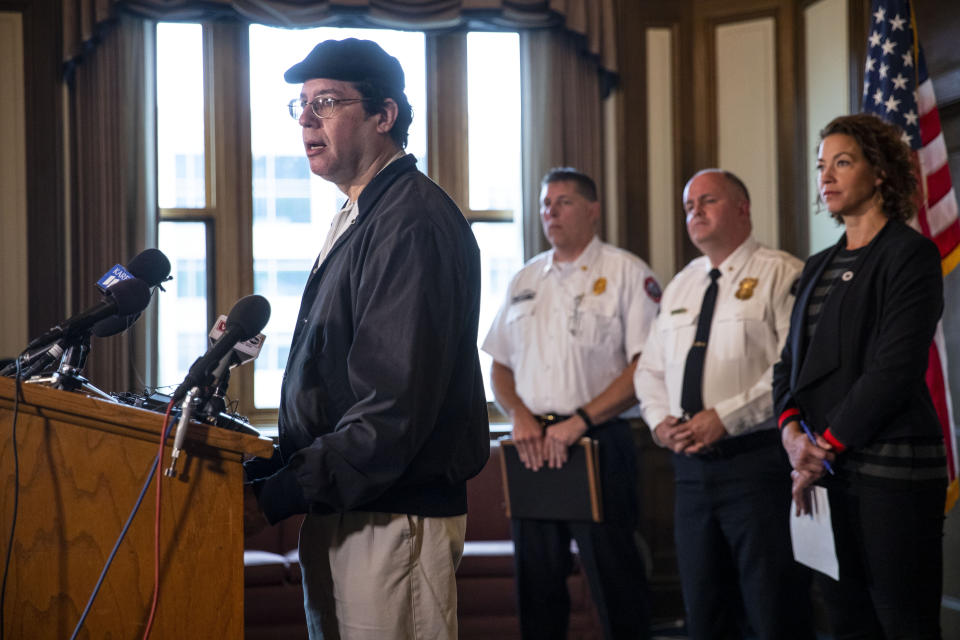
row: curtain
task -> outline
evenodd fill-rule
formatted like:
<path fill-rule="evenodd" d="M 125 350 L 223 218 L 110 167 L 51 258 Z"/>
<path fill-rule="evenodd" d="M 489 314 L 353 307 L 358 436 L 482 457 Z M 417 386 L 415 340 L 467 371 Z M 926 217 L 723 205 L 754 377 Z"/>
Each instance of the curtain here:
<path fill-rule="evenodd" d="M 100 294 L 95 284 L 109 267 L 118 262 L 124 264 L 146 246 L 156 246 L 156 219 L 154 151 L 153 83 L 152 79 L 153 31 L 145 21 L 131 17 L 121 17 L 110 34 L 75 71 L 68 101 L 71 142 L 71 186 L 72 218 L 70 228 L 71 266 L 68 285 L 74 310 L 86 309 L 100 301 Z M 112 390 L 143 389 L 142 375 L 147 351 L 144 337 L 150 333 L 151 318 L 141 318 L 134 329 L 123 336 L 100 339 L 95 336 L 85 374 L 97 387 Z"/>
<path fill-rule="evenodd" d="M 523 156 L 523 227 L 525 260 L 550 247 L 542 232 L 539 213 L 540 181 L 549 169 L 558 166 L 571 166 L 592 177 L 600 189 L 605 183 L 603 172 L 603 128 L 600 78 L 587 60 L 577 52 L 571 41 L 575 36 L 565 32 L 540 30 L 520 32 L 522 104 L 521 121 Z"/>
<path fill-rule="evenodd" d="M 95 45 L 105 26 L 123 10 L 151 19 L 194 20 L 231 17 L 274 26 L 290 27 L 335 26 L 371 26 L 423 30 L 460 28 L 529 30 L 561 27 L 564 31 L 576 35 L 577 48 L 589 56 L 602 74 L 616 74 L 615 0 L 191 0 L 63 0 L 63 49 L 65 62 L 70 67 Z"/>

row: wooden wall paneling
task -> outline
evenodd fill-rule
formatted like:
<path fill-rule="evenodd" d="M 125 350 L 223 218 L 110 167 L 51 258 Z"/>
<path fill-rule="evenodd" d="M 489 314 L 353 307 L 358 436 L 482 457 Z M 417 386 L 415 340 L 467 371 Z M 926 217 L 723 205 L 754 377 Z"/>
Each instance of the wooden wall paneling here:
<path fill-rule="evenodd" d="M 680 206 L 680 194 L 694 139 L 689 124 L 693 106 L 690 95 L 691 43 L 690 0 L 679 2 L 624 2 L 619 3 L 618 28 L 620 79 L 620 102 L 618 119 L 620 123 L 619 178 L 622 184 L 620 213 L 622 246 L 646 259 L 650 258 L 650 223 L 653 217 L 669 216 L 673 224 L 673 263 L 669 273 L 659 274 L 667 281 L 685 263 L 683 245 L 688 244 Z M 651 28 L 671 30 L 673 55 L 672 84 L 674 157 L 672 171 L 674 179 L 671 189 L 675 195 L 670 211 L 650 211 L 648 187 L 649 165 L 658 159 L 649 157 L 648 116 L 648 73 L 646 56 L 647 46 L 646 30 Z"/>
<path fill-rule="evenodd" d="M 679 198 L 677 189 L 678 159 L 677 129 L 676 52 L 677 28 L 673 27 L 650 27 L 645 29 L 646 46 L 645 50 L 647 85 L 646 98 L 648 143 L 646 147 L 647 164 L 646 199 L 650 213 L 648 218 L 649 240 L 649 262 L 664 286 L 676 271 L 675 237 L 680 230 L 677 225 L 677 218 L 682 216 L 677 205 Z"/>
<path fill-rule="evenodd" d="M 621 186 L 618 216 L 622 246 L 646 259 L 650 258 L 650 228 L 655 218 L 658 224 L 673 224 L 674 243 L 688 242 L 680 206 L 680 193 L 684 171 L 694 139 L 688 125 L 692 108 L 689 94 L 690 44 L 690 4 L 688 0 L 680 2 L 634 2 L 625 0 L 619 3 L 618 29 L 620 81 L 616 120 L 619 126 L 616 175 Z M 639 470 L 638 487 L 641 506 L 639 529 L 649 550 L 652 615 L 656 622 L 670 622 L 683 618 L 683 609 L 673 536 L 673 474 L 670 452 L 653 443 L 646 425 L 639 421 L 636 425 Z M 650 166 L 660 159 L 649 155 L 648 90 L 647 29 L 666 29 L 671 33 L 672 64 L 673 162 L 673 184 L 667 186 L 672 197 L 666 210 L 650 211 L 649 190 Z M 661 276 L 666 284 L 680 265 L 680 250 L 673 250 L 674 262 Z"/>
<path fill-rule="evenodd" d="M 4 305 L 0 312 L 0 357 L 13 357 L 21 351 L 28 342 L 27 319 L 28 299 L 26 182 L 25 171 L 26 145 L 25 134 L 23 19 L 21 13 L 0 11 L 0 142 L 0 224 L 0 273 L 4 275 L 3 300 Z"/>
<path fill-rule="evenodd" d="M 800 4 L 797 22 L 800 35 L 798 42 L 801 53 L 798 62 L 801 87 L 804 97 L 801 119 L 805 127 L 805 137 L 803 143 L 803 165 L 797 176 L 805 176 L 804 216 L 798 216 L 798 221 L 805 220 L 805 224 L 799 225 L 796 255 L 802 259 L 836 242 L 840 232 L 834 220 L 818 206 L 816 152 L 820 130 L 835 117 L 849 113 L 856 104 L 850 102 L 851 86 L 849 44 L 849 0 L 808 0 Z"/>
<path fill-rule="evenodd" d="M 695 87 L 693 129 L 697 141 L 692 171 L 716 164 L 718 158 L 716 113 L 717 97 L 715 47 L 715 29 L 721 25 L 772 16 L 776 24 L 776 62 L 775 66 L 777 123 L 776 134 L 778 160 L 777 187 L 779 206 L 779 243 L 782 248 L 795 253 L 798 242 L 798 215 L 803 206 L 805 188 L 797 180 L 797 171 L 800 161 L 804 131 L 799 116 L 801 112 L 801 93 L 798 87 L 798 65 L 796 3 L 792 0 L 700 0 L 693 4 L 694 43 L 693 50 Z M 689 257 L 697 255 L 694 248 Z"/>
<path fill-rule="evenodd" d="M 920 43 L 923 47 L 927 66 L 941 110 L 947 106 L 960 101 L 960 50 L 957 46 L 957 42 L 960 37 L 960 8 L 955 0 L 915 0 L 913 4 Z M 954 178 L 960 177 L 954 172 Z"/>
<path fill-rule="evenodd" d="M 25 113 L 27 217 L 27 286 L 31 294 L 28 298 L 28 333 L 32 336 L 38 335 L 67 316 L 64 257 L 66 246 L 64 213 L 65 209 L 64 138 L 62 80 L 61 3 L 55 0 L 0 0 L 0 11 L 21 12 L 23 20 L 24 94 Z"/>
<path fill-rule="evenodd" d="M 753 237 L 767 246 L 779 246 L 780 210 L 778 171 L 780 161 L 777 137 L 778 106 L 776 61 L 777 21 L 772 15 L 748 20 L 719 24 L 714 31 L 715 42 L 717 157 L 715 165 L 731 171 L 742 177 L 748 186 L 752 205 Z"/>
<path fill-rule="evenodd" d="M 848 9 L 848 27 L 849 31 L 848 46 L 849 56 L 848 60 L 850 79 L 850 113 L 860 112 L 864 79 L 864 68 L 866 53 L 866 41 L 870 20 L 870 0 L 849 0 Z"/>

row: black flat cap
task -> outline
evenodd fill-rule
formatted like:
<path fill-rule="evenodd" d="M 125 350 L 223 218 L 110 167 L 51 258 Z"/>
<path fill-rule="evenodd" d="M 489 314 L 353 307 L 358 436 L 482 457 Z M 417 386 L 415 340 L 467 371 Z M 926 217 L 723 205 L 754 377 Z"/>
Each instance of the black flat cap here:
<path fill-rule="evenodd" d="M 287 83 L 301 83 L 310 79 L 323 78 L 353 82 L 365 81 L 387 89 L 388 94 L 403 92 L 405 86 L 404 73 L 398 60 L 388 54 L 376 43 L 372 41 L 350 38 L 342 40 L 328 40 L 320 43 L 300 62 L 294 65 L 285 72 L 284 78 Z"/>

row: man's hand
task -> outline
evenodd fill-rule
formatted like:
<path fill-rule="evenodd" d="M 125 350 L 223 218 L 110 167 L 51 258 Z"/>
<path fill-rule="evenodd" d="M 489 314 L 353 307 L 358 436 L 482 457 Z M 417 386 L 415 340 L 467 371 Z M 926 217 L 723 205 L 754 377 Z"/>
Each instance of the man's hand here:
<path fill-rule="evenodd" d="M 796 506 L 796 515 L 803 515 L 811 512 L 810 497 L 810 487 L 814 484 L 817 479 L 816 475 L 803 471 L 792 470 L 791 474 L 792 482 L 792 496 Z"/>
<path fill-rule="evenodd" d="M 654 428 L 654 435 L 658 442 L 676 453 L 681 453 L 687 447 L 693 444 L 693 435 L 688 427 L 686 422 L 682 422 L 678 417 L 672 416 L 668 416 Z"/>
<path fill-rule="evenodd" d="M 696 453 L 708 447 L 726 436 L 727 432 L 715 409 L 707 409 L 697 413 L 685 423 L 691 434 L 693 442 L 682 451 L 687 454 Z"/>
<path fill-rule="evenodd" d="M 243 515 L 244 533 L 245 539 L 254 536 L 270 525 L 259 506 L 257 498 L 250 484 L 245 484 L 243 491 Z"/>
<path fill-rule="evenodd" d="M 578 414 L 548 427 L 545 432 L 544 445 L 549 468 L 558 469 L 562 467 L 567 460 L 569 447 L 576 443 L 586 432 L 588 428 L 586 424 Z"/>
<path fill-rule="evenodd" d="M 791 419 L 781 430 L 781 439 L 790 461 L 792 467 L 797 471 L 812 475 L 815 480 L 822 476 L 825 470 L 823 461 L 826 460 L 832 463 L 835 458 L 832 445 L 819 434 L 815 436 L 816 443 L 811 442 L 802 429 L 799 422 Z"/>
<path fill-rule="evenodd" d="M 542 467 L 545 456 L 544 437 L 543 429 L 537 419 L 528 411 L 524 409 L 514 411 L 511 416 L 513 423 L 512 437 L 516 445 L 519 458 L 526 468 L 536 471 Z"/>

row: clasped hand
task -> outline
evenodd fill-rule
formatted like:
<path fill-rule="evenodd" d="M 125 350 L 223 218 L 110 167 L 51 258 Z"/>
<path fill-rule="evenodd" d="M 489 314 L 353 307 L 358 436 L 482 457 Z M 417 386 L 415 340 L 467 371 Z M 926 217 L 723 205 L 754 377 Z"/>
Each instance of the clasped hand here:
<path fill-rule="evenodd" d="M 587 431 L 587 426 L 578 415 L 554 424 L 544 429 L 531 414 L 519 415 L 514 416 L 513 438 L 521 461 L 526 468 L 536 471 L 542 468 L 545 462 L 549 468 L 560 469 L 567 461 L 569 448 L 579 440 Z"/>
<path fill-rule="evenodd" d="M 788 455 L 793 470 L 791 476 L 793 480 L 792 493 L 798 515 L 810 513 L 809 489 L 825 472 L 824 460 L 832 464 L 835 459 L 834 447 L 820 435 L 816 434 L 814 442 L 805 434 L 798 421 L 792 420 L 785 425 L 781 432 L 782 443 Z"/>
<path fill-rule="evenodd" d="M 699 412 L 686 421 L 674 416 L 668 416 L 658 424 L 654 431 L 656 437 L 662 445 L 677 453 L 686 454 L 691 454 L 699 452 L 726 436 L 726 430 L 716 411 L 712 409 L 708 409 Z"/>

